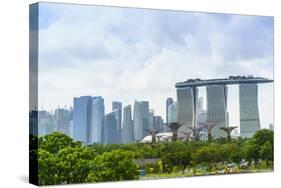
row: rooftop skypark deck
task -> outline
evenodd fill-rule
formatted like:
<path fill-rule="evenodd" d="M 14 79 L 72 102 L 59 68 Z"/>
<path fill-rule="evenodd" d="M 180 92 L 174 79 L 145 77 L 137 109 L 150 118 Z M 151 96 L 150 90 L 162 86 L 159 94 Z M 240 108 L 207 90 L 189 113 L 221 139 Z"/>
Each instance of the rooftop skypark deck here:
<path fill-rule="evenodd" d="M 250 75 L 248 76 L 229 76 L 229 78 L 210 79 L 204 80 L 198 78 L 194 79 L 189 79 L 183 82 L 179 82 L 175 84 L 176 89 L 177 88 L 190 87 L 196 87 L 214 85 L 220 84 L 229 85 L 233 84 L 250 83 L 269 83 L 274 81 L 272 80 L 261 77 L 254 77 Z"/>

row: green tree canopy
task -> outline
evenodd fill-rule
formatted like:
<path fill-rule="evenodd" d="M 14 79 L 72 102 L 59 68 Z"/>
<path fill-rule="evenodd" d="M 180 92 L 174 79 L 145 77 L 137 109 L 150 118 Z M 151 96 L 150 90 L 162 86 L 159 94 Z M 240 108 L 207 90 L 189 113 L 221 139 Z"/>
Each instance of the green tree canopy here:
<path fill-rule="evenodd" d="M 73 139 L 63 134 L 58 132 L 54 132 L 54 133 L 39 138 L 39 148 L 47 151 L 51 153 L 56 153 L 60 150 L 66 147 L 75 147 L 83 145 L 80 143 L 82 142 L 77 142 L 73 141 Z"/>
<path fill-rule="evenodd" d="M 88 182 L 114 181 L 123 180 L 129 180 L 138 179 L 139 171 L 138 173 L 137 167 L 134 161 L 133 162 L 134 156 L 132 152 L 131 152 L 120 150 L 114 150 L 110 152 L 106 152 L 101 155 L 97 156 L 94 160 L 94 163 L 96 167 L 96 171 L 89 173 L 89 174 L 86 180 Z"/>

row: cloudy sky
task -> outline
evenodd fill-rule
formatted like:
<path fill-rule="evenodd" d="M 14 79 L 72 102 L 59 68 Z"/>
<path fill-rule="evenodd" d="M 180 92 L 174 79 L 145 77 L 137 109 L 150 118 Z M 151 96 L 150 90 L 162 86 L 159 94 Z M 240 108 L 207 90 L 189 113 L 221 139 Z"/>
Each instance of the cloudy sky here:
<path fill-rule="evenodd" d="M 72 106 L 73 98 L 81 95 L 101 96 L 105 99 L 106 113 L 111 111 L 111 101 L 121 101 L 124 105 L 133 104 L 135 100 L 148 100 L 151 109 L 155 109 L 155 114 L 162 115 L 165 119 L 165 101 L 168 96 L 176 99 L 175 83 L 191 78 L 199 78 L 203 79 L 227 77 L 231 75 L 250 75 L 266 77 L 273 80 L 273 17 L 249 16 L 178 11 L 139 9 L 78 5 L 40 3 L 39 10 L 39 106 L 49 110 L 61 106 Z M 268 127 L 268 124 L 273 122 L 273 84 L 260 84 L 259 89 L 259 104 L 262 127 Z M 230 124 L 239 124 L 238 86 L 229 86 L 228 102 L 230 117 Z M 200 88 L 200 96 L 205 97 L 205 88 Z"/>

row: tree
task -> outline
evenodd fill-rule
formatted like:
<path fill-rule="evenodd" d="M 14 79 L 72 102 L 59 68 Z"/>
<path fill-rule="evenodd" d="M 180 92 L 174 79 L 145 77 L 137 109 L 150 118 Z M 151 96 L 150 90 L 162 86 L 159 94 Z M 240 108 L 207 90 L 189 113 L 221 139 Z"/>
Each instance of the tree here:
<path fill-rule="evenodd" d="M 271 131 L 267 129 L 263 129 L 258 131 L 257 131 L 252 138 L 248 139 L 244 145 L 243 150 L 244 157 L 249 161 L 254 160 L 256 166 L 258 165 L 258 161 L 259 159 L 263 159 L 272 161 L 273 159 L 273 131 Z"/>
<path fill-rule="evenodd" d="M 174 166 L 182 166 L 183 169 L 187 167 L 186 166 L 190 164 L 191 160 L 191 154 L 190 149 L 189 149 L 187 144 L 184 143 L 179 141 L 174 141 L 176 142 L 168 143 L 167 143 L 161 147 L 160 148 L 160 156 L 163 163 L 164 171 L 167 172 L 171 172 Z"/>
<path fill-rule="evenodd" d="M 220 161 L 224 160 L 222 155 L 221 148 L 216 144 L 213 143 L 209 145 L 198 149 L 194 154 L 193 152 L 192 158 L 197 164 L 202 163 L 213 163 L 222 162 Z"/>
<path fill-rule="evenodd" d="M 261 160 L 262 159 L 268 161 L 273 161 L 273 149 L 271 143 L 270 145 L 270 141 L 266 141 L 260 148 L 259 152 Z"/>
<path fill-rule="evenodd" d="M 134 157 L 132 152 L 130 152 L 122 150 L 114 150 L 110 152 L 106 152 L 101 155 L 97 156 L 94 160 L 95 168 L 96 168 L 94 172 L 90 172 L 86 180 L 86 182 L 95 182 L 110 181 L 129 180 L 138 179 L 139 171 L 138 173 L 137 167 L 134 161 L 133 162 L 133 157 Z"/>
<path fill-rule="evenodd" d="M 79 142 L 74 142 L 72 138 L 69 137 L 64 134 L 58 132 L 54 132 L 54 133 L 39 138 L 39 148 L 47 151 L 54 154 L 55 153 L 56 153 L 60 150 L 66 147 L 74 147 L 83 145 Z"/>
<path fill-rule="evenodd" d="M 262 146 L 265 142 L 269 141 L 272 147 L 273 147 L 274 142 L 273 138 L 274 136 L 273 131 L 266 129 L 262 129 L 258 131 L 254 134 L 253 138 L 256 144 L 260 146 Z"/>
<path fill-rule="evenodd" d="M 256 144 L 254 139 L 251 139 L 247 140 L 243 148 L 243 155 L 245 159 L 247 159 L 250 163 L 252 159 L 255 161 L 255 165 L 257 165 L 259 157 L 259 146 Z"/>
<path fill-rule="evenodd" d="M 58 184 L 60 183 L 58 179 L 57 173 L 58 171 L 56 166 L 57 162 L 57 159 L 55 155 L 45 150 L 38 149 L 38 160 L 39 166 L 38 164 L 39 169 L 38 172 L 39 185 L 49 185 Z"/>
<path fill-rule="evenodd" d="M 84 183 L 89 173 L 95 171 L 95 166 L 94 162 L 93 162 L 96 156 L 96 154 L 94 150 L 86 147 L 67 147 L 61 150 L 60 150 L 57 156 L 57 163 L 56 165 L 59 170 L 58 174 L 60 182 L 63 183 L 69 184 L 70 183 Z"/>

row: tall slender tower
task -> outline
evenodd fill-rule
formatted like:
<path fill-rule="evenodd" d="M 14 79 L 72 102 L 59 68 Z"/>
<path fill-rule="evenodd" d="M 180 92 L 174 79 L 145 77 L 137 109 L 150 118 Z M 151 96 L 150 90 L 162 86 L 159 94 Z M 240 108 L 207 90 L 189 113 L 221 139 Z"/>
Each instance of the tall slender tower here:
<path fill-rule="evenodd" d="M 149 127 L 149 102 L 147 101 L 135 101 L 134 108 L 134 115 L 133 119 L 134 123 L 134 138 L 135 140 L 139 140 L 143 139 L 146 133 L 146 129 L 150 128 Z"/>
<path fill-rule="evenodd" d="M 175 102 L 171 104 L 168 106 L 168 121 L 167 123 L 177 122 L 177 102 Z"/>
<path fill-rule="evenodd" d="M 181 133 L 186 131 L 189 129 L 186 127 L 197 127 L 197 122 L 196 118 L 197 114 L 197 109 L 198 93 L 198 89 L 195 87 L 186 87 L 182 88 L 177 88 L 177 121 L 182 125 L 178 130 L 178 135 L 181 136 L 185 136 Z"/>
<path fill-rule="evenodd" d="M 105 115 L 104 121 L 105 123 L 104 139 L 104 143 L 107 144 L 114 144 L 119 143 L 119 139 L 117 133 L 117 125 L 116 112 L 117 110 L 114 111 L 109 113 Z"/>
<path fill-rule="evenodd" d="M 91 118 L 92 112 L 92 100 L 91 102 L 92 97 L 90 96 L 81 96 L 83 97 L 75 98 L 74 97 L 73 118 L 73 136 L 74 140 L 83 142 L 86 144 L 90 144 L 91 142 L 91 126 L 92 116 Z"/>
<path fill-rule="evenodd" d="M 253 83 L 247 83 L 249 84 L 244 83 L 246 84 L 239 84 L 239 96 L 240 116 L 240 136 L 243 137 L 251 137 L 256 131 L 260 129 L 260 123 L 258 105 L 258 88 L 257 84 Z"/>
<path fill-rule="evenodd" d="M 131 105 L 128 105 L 123 108 L 123 126 L 121 134 L 122 142 L 123 143 L 130 143 L 134 142 L 133 126 L 132 113 L 131 109 Z"/>
<path fill-rule="evenodd" d="M 117 139 L 118 143 L 121 143 L 121 137 L 122 121 L 122 104 L 121 102 L 113 101 L 112 104 L 112 110 L 115 111 L 115 115 L 117 120 Z"/>
<path fill-rule="evenodd" d="M 226 133 L 220 130 L 221 127 L 228 127 L 227 122 L 227 86 L 220 84 L 222 85 L 211 85 L 207 86 L 207 122 L 215 123 L 216 125 L 212 130 L 212 135 L 217 138 L 220 137 L 226 137 Z"/>
<path fill-rule="evenodd" d="M 102 139 L 104 124 L 104 117 L 105 113 L 104 100 L 103 98 L 99 96 L 100 97 L 93 97 L 92 100 L 92 139 L 92 143 L 102 143 Z"/>
<path fill-rule="evenodd" d="M 164 123 L 168 124 L 169 120 L 168 121 L 169 113 L 168 115 L 169 111 L 168 113 L 168 107 L 175 102 L 173 100 L 170 96 L 168 99 L 167 97 L 166 104 L 166 122 Z"/>

